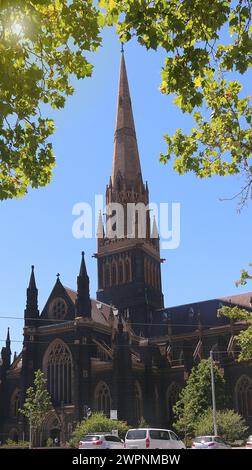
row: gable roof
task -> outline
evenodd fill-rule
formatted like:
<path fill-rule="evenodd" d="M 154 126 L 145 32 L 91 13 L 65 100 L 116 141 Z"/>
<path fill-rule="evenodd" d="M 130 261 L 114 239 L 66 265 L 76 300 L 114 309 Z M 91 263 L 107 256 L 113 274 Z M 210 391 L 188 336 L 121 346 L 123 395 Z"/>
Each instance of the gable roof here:
<path fill-rule="evenodd" d="M 22 352 L 20 352 L 16 358 L 12 363 L 10 367 L 11 370 L 20 371 L 22 367 Z"/>
<path fill-rule="evenodd" d="M 109 317 L 110 311 L 110 305 L 106 304 L 95 299 L 91 299 L 91 317 L 93 321 L 106 325 L 108 324 Z M 74 305 L 77 297 L 77 292 L 72 289 L 68 287 L 64 286 L 65 290 L 71 301 L 72 301 Z"/>
<path fill-rule="evenodd" d="M 236 306 L 252 311 L 252 292 L 247 292 L 242 294 L 233 295 L 200 301 L 191 302 L 187 304 L 178 305 L 158 310 L 155 314 L 152 329 L 152 336 L 162 336 L 167 330 L 167 324 L 168 315 L 170 318 L 169 322 L 172 328 L 172 334 L 189 333 L 198 328 L 199 320 L 203 328 L 210 328 L 216 326 L 222 326 L 230 322 L 228 318 L 218 316 L 218 310 L 224 303 L 231 307 Z"/>
<path fill-rule="evenodd" d="M 252 307 L 252 292 L 246 292 L 246 293 L 235 295 L 228 296 L 218 299 L 221 301 L 222 301 L 245 308 L 251 309 Z"/>

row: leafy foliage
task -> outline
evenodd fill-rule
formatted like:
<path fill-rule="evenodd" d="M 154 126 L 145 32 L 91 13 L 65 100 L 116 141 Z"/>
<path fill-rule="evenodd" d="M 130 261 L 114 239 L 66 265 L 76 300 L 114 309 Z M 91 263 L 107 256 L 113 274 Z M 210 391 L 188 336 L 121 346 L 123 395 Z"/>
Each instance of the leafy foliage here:
<path fill-rule="evenodd" d="M 211 385 L 211 376 L 210 359 L 206 360 L 202 360 L 199 365 L 193 368 L 186 385 L 180 395 L 179 399 L 173 408 L 176 420 L 174 426 L 178 431 L 186 435 L 192 435 L 194 432 L 196 422 L 212 404 Z M 217 408 L 223 408 L 225 401 L 225 381 L 221 371 L 216 364 L 214 366 L 214 375 L 216 395 L 216 404 Z"/>
<path fill-rule="evenodd" d="M 19 441 L 17 442 L 13 440 L 9 439 L 7 439 L 5 443 L 1 445 L 0 446 L 2 448 L 29 448 L 29 442 L 27 441 Z"/>
<path fill-rule="evenodd" d="M 236 340 L 239 346 L 241 351 L 239 355 L 239 361 L 251 361 L 252 359 L 252 326 L 249 326 L 246 330 L 242 331 L 237 335 Z M 252 313 L 248 314 L 248 321 L 252 324 Z"/>
<path fill-rule="evenodd" d="M 54 121 L 42 115 L 49 106 L 56 109 L 64 107 L 66 96 L 71 95 L 74 90 L 69 80 L 71 73 L 79 79 L 90 76 L 92 71 L 92 67 L 83 53 L 95 50 L 100 43 L 99 32 L 101 16 L 91 0 L 37 0 L 0 0 L 0 199 L 24 196 L 29 185 L 35 188 L 46 185 L 51 180 L 55 159 L 52 146 L 48 139 L 54 131 Z"/>
<path fill-rule="evenodd" d="M 252 361 L 252 313 L 244 309 L 240 308 L 236 306 L 235 307 L 223 306 L 218 311 L 218 315 L 227 317 L 233 321 L 242 320 L 247 322 L 247 329 L 240 331 L 236 337 L 236 342 L 239 348 L 240 348 L 240 352 L 238 358 L 239 361 Z"/>
<path fill-rule="evenodd" d="M 224 306 L 218 310 L 218 315 L 223 316 L 228 318 L 232 321 L 242 320 L 247 322 L 247 329 L 241 331 L 236 337 L 236 342 L 239 348 L 240 348 L 240 352 L 238 357 L 238 361 L 252 361 L 252 312 L 247 311 L 246 309 L 240 308 L 236 306 L 234 307 Z M 242 285 L 246 285 L 248 281 L 252 280 L 252 275 L 248 270 L 242 269 L 240 279 L 236 282 L 236 286 Z M 251 267 L 252 265 L 250 262 L 249 266 Z"/>
<path fill-rule="evenodd" d="M 167 53 L 162 72 L 162 79 L 160 90 L 163 94 L 175 94 L 175 103 L 183 112 L 192 114 L 195 124 L 188 134 L 179 129 L 172 136 L 164 135 L 168 151 L 159 158 L 164 164 L 174 156 L 174 169 L 181 175 L 191 170 L 199 177 L 221 176 L 241 173 L 245 180 L 240 194 L 242 204 L 247 200 L 252 183 L 252 167 L 251 163 L 252 145 L 252 132 L 251 128 L 252 110 L 250 96 L 244 96 L 241 83 L 236 79 L 230 80 L 230 76 L 233 71 L 235 78 L 246 73 L 252 63 L 252 51 L 251 0 L 230 0 L 197 0 L 193 1 L 187 0 L 140 0 L 100 0 L 100 6 L 105 9 L 107 25 L 117 24 L 117 31 L 122 41 L 127 42 L 135 35 L 139 43 L 149 49 L 163 48 Z"/>
<path fill-rule="evenodd" d="M 175 95 L 175 103 L 183 112 L 192 114 L 195 124 L 188 134 L 179 129 L 172 136 L 164 135 L 168 151 L 159 158 L 164 163 L 174 157 L 174 167 L 180 175 L 192 170 L 198 177 L 241 173 L 245 180 L 241 192 L 241 203 L 245 202 L 251 189 L 252 179 L 251 153 L 252 149 L 252 109 L 250 97 L 245 94 L 237 78 L 247 73 L 252 61 L 252 52 L 251 0 L 194 0 L 106 0 L 99 0 L 101 12 L 93 0 L 18 0 L 0 0 L 0 96 L 1 100 L 0 111 L 0 199 L 24 195 L 29 185 L 36 187 L 45 185 L 50 181 L 55 160 L 51 143 L 47 141 L 55 129 L 52 119 L 43 117 L 40 111 L 48 105 L 58 109 L 64 106 L 66 96 L 73 94 L 73 88 L 68 78 L 72 73 L 79 79 L 91 75 L 92 67 L 85 57 L 85 51 L 94 51 L 100 43 L 99 30 L 106 25 L 116 25 L 121 40 L 127 42 L 135 35 L 139 43 L 149 49 L 163 48 L 167 54 L 162 70 L 161 93 Z"/>
<path fill-rule="evenodd" d="M 20 411 L 29 421 L 33 430 L 36 430 L 40 428 L 44 420 L 46 414 L 53 409 L 50 396 L 47 390 L 46 385 L 46 380 L 42 371 L 40 370 L 35 371 L 34 386 L 27 389 L 25 402 L 22 409 Z"/>
<path fill-rule="evenodd" d="M 217 411 L 216 416 L 216 420 L 217 424 L 218 434 L 224 438 L 227 442 L 232 443 L 236 440 L 243 439 L 248 429 L 243 418 L 237 413 L 233 410 L 225 410 Z M 200 417 L 195 426 L 195 435 L 201 436 L 202 435 L 213 435 L 213 426 L 212 411 L 213 410 L 209 409 Z"/>
<path fill-rule="evenodd" d="M 53 440 L 50 436 L 47 440 L 46 445 L 46 447 L 53 447 L 53 443 L 54 445 Z"/>
<path fill-rule="evenodd" d="M 110 433 L 112 430 L 117 429 L 120 437 L 123 438 L 125 435 L 129 427 L 127 423 L 123 421 L 117 420 L 112 420 L 106 417 L 104 414 L 98 412 L 92 414 L 90 418 L 79 423 L 73 433 L 72 438 L 72 442 L 77 445 L 81 437 L 85 436 L 86 434 L 102 432 L 106 432 Z"/>
<path fill-rule="evenodd" d="M 252 280 L 252 275 L 248 270 L 242 269 L 241 272 L 240 280 L 236 281 L 236 286 L 238 287 L 240 285 L 246 285 L 248 281 L 248 280 Z M 252 267 L 252 263 L 249 263 L 249 267 Z"/>
<path fill-rule="evenodd" d="M 138 427 L 141 428 L 146 428 L 150 427 L 149 424 L 148 424 L 143 416 L 142 415 L 138 423 Z"/>

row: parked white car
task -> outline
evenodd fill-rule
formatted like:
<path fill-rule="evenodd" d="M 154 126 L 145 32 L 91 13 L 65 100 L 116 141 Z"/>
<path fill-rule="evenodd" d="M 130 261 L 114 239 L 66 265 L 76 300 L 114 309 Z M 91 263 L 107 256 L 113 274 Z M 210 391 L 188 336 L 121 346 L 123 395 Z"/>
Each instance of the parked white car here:
<path fill-rule="evenodd" d="M 109 434 L 102 434 L 97 433 L 93 434 L 90 434 L 86 435 L 80 439 L 79 444 L 79 449 L 93 449 L 91 450 L 98 449 L 123 449 L 124 447 L 124 441 L 119 438 L 119 437 Z"/>
<path fill-rule="evenodd" d="M 195 438 L 194 439 L 192 445 L 193 450 L 194 449 L 231 449 L 231 446 L 227 443 L 220 437 L 218 436 L 200 436 Z"/>
<path fill-rule="evenodd" d="M 252 449 L 252 435 L 251 435 L 247 438 L 246 445 L 246 449 Z"/>
<path fill-rule="evenodd" d="M 125 448 L 128 449 L 184 449 L 187 447 L 185 445 L 178 437 L 173 431 L 165 429 L 153 428 L 139 428 L 137 429 L 130 429 L 127 433 L 125 439 Z"/>

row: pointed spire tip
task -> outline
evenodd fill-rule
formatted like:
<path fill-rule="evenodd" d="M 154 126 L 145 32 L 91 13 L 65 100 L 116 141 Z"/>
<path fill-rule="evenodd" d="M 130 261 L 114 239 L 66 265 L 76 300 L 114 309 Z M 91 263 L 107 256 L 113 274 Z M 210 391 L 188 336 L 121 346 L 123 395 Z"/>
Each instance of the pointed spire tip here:
<path fill-rule="evenodd" d="M 83 250 L 81 253 L 81 261 L 79 275 L 81 277 L 85 277 L 87 276 L 87 272 L 86 268 L 85 261 L 84 257 L 85 253 Z"/>
<path fill-rule="evenodd" d="M 120 72 L 117 105 L 116 124 L 114 138 L 114 151 L 112 169 L 112 186 L 120 188 L 120 180 L 123 179 L 128 189 L 132 186 L 139 188 L 139 180 L 142 184 L 142 176 L 136 136 L 134 121 L 129 88 L 126 66 L 123 51 L 123 43 L 121 43 L 122 47 L 121 51 Z"/>
<path fill-rule="evenodd" d="M 36 289 L 35 273 L 34 272 L 34 265 L 31 265 L 31 272 L 30 277 L 29 284 L 28 288 L 32 290 Z"/>
<path fill-rule="evenodd" d="M 7 331 L 6 343 L 10 342 L 10 329 L 8 326 Z"/>

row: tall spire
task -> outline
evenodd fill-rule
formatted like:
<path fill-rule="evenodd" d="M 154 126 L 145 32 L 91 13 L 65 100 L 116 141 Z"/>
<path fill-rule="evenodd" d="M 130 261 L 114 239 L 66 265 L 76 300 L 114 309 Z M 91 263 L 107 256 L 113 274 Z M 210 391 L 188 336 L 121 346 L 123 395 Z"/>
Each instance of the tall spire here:
<path fill-rule="evenodd" d="M 84 278 L 88 277 L 85 263 L 84 255 L 84 251 L 82 251 L 81 254 L 81 262 L 79 276 L 83 278 Z"/>
<path fill-rule="evenodd" d="M 104 238 L 104 228 L 103 223 L 101 210 L 100 209 L 98 219 L 97 230 L 96 235 L 98 239 L 103 238 Z"/>
<path fill-rule="evenodd" d="M 154 214 L 152 227 L 151 238 L 157 238 L 155 239 L 159 238 L 158 230 L 155 216 Z"/>
<path fill-rule="evenodd" d="M 25 314 L 25 321 L 26 325 L 34 323 L 35 325 L 37 324 L 33 322 L 33 319 L 38 318 L 39 314 L 38 307 L 38 290 L 36 286 L 35 276 L 34 271 L 34 267 L 32 264 L 31 269 L 31 273 L 29 283 L 27 290 L 27 296 Z"/>
<path fill-rule="evenodd" d="M 123 50 L 122 51 L 121 57 L 119 87 L 117 106 L 117 111 L 114 144 L 114 151 L 112 173 L 112 184 L 115 188 L 117 181 L 121 178 L 126 185 L 126 187 L 130 189 L 135 186 L 136 183 L 142 183 L 142 177 L 137 142 L 133 115 L 130 96 L 127 74 Z"/>
<path fill-rule="evenodd" d="M 31 272 L 29 284 L 28 288 L 31 290 L 36 290 L 37 288 L 36 289 L 36 284 L 34 272 L 34 265 L 32 265 L 31 268 Z"/>
<path fill-rule="evenodd" d="M 140 333 L 139 324 L 143 324 L 144 334 L 149 334 L 150 317 L 155 310 L 163 307 L 163 298 L 161 286 L 159 238 L 151 238 L 149 200 L 149 194 L 148 185 L 143 183 L 129 88 L 123 49 L 121 57 L 119 86 L 114 144 L 112 175 L 106 188 L 106 205 L 105 236 L 98 238 L 97 247 L 98 281 L 97 300 L 109 304 L 110 299 L 122 313 L 127 311 L 129 319 L 134 328 L 136 334 Z M 103 230 L 101 215 L 98 226 L 98 233 L 102 234 Z M 140 203 L 145 211 L 139 211 L 135 205 Z M 147 287 L 148 305 L 146 301 L 145 288 Z M 134 207 L 134 215 L 127 210 Z M 120 203 L 116 208 L 113 203 Z M 154 235 L 157 230 L 154 226 Z"/>
<path fill-rule="evenodd" d="M 9 327 L 8 327 L 6 340 L 5 353 L 4 351 L 5 363 L 8 368 L 9 367 L 11 362 L 11 345 L 10 336 Z"/>
<path fill-rule="evenodd" d="M 8 326 L 6 341 L 6 347 L 10 346 L 10 333 L 9 328 Z"/>
<path fill-rule="evenodd" d="M 85 262 L 84 256 L 84 252 L 82 250 L 81 257 L 81 262 L 79 274 L 77 278 L 77 288 L 76 311 L 76 316 L 92 317 L 91 316 L 91 303 L 89 291 L 89 276 L 88 278 Z"/>

